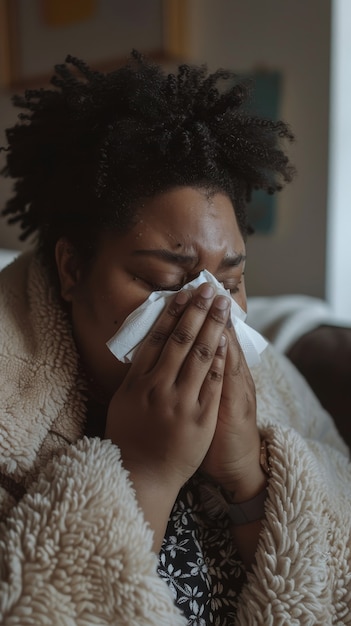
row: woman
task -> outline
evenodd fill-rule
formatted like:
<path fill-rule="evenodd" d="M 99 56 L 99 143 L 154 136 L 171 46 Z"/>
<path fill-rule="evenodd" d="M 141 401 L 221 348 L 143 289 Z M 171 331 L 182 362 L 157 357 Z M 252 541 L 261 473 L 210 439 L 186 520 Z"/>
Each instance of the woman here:
<path fill-rule="evenodd" d="M 17 179 L 15 193 L 3 213 L 23 227 L 23 238 L 36 234 L 35 252 L 23 255 L 1 273 L 1 362 L 3 375 L 1 429 L 2 512 L 0 612 L 3 624 L 55 623 L 60 624 L 210 624 L 347 623 L 351 622 L 350 541 L 350 466 L 346 448 L 331 421 L 294 369 L 269 346 L 263 353 L 261 364 L 249 370 L 232 324 L 230 298 L 207 281 L 192 289 L 182 289 L 206 269 L 224 286 L 242 309 L 246 308 L 244 276 L 248 227 L 246 205 L 254 187 L 273 192 L 292 179 L 293 170 L 279 142 L 293 139 L 287 125 L 252 117 L 245 109 L 249 90 L 228 71 L 207 75 L 205 68 L 181 67 L 177 75 L 167 75 L 135 53 L 127 66 L 107 75 L 91 71 L 82 61 L 68 57 L 66 65 L 56 67 L 52 90 L 34 91 L 14 103 L 27 111 L 20 124 L 8 130 L 5 174 Z M 128 316 L 155 291 L 175 291 L 128 365 L 117 360 L 107 345 Z"/>

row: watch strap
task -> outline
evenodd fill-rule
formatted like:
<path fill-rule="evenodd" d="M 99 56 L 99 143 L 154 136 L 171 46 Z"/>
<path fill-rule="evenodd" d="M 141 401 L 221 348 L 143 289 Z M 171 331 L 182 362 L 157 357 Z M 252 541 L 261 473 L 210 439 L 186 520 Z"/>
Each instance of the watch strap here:
<path fill-rule="evenodd" d="M 241 525 L 260 520 L 264 518 L 265 514 L 265 502 L 267 495 L 267 488 L 266 488 L 251 499 L 247 501 L 239 503 L 232 503 L 228 505 L 228 514 L 233 525 Z"/>
<path fill-rule="evenodd" d="M 202 499 L 210 519 L 221 518 L 227 515 L 233 525 L 241 525 L 261 520 L 265 517 L 265 502 L 267 495 L 267 485 L 255 496 L 251 499 L 240 503 L 233 502 L 233 498 L 234 494 L 225 490 L 220 484 L 216 483 L 209 477 L 203 474 L 204 480 L 200 487 Z M 260 456 L 259 460 L 261 468 L 268 478 L 271 476 L 271 471 L 270 460 L 267 442 L 263 439 L 260 446 Z"/>

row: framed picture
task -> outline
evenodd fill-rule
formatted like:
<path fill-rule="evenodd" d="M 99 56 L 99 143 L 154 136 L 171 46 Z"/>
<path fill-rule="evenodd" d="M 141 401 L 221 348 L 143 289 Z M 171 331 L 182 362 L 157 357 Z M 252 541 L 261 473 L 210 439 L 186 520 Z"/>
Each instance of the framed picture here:
<path fill-rule="evenodd" d="M 115 67 L 127 57 L 134 47 L 151 58 L 166 62 L 183 50 L 186 0 L 4 0 L 0 0 L 0 83 L 3 88 L 24 88 L 45 83 L 51 76 L 54 64 L 64 62 L 67 53 L 81 58 L 94 68 L 105 70 Z"/>
<path fill-rule="evenodd" d="M 251 104 L 252 112 L 266 119 L 278 120 L 279 116 L 282 87 L 282 76 L 280 72 L 276 71 L 257 71 L 248 76 L 253 86 L 253 95 Z M 263 234 L 268 234 L 273 232 L 276 226 L 277 198 L 276 194 L 270 195 L 261 190 L 253 191 L 251 201 L 248 206 L 248 213 L 249 221 L 255 232 Z"/>

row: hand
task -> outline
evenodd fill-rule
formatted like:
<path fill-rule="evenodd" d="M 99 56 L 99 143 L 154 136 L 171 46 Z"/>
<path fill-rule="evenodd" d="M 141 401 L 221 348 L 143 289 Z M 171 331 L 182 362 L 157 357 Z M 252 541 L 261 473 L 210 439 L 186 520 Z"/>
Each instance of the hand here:
<path fill-rule="evenodd" d="M 228 347 L 222 392 L 215 434 L 210 448 L 202 465 L 202 469 L 211 476 L 220 484 L 234 495 L 234 500 L 238 502 L 249 500 L 260 492 L 266 484 L 267 479 L 259 464 L 260 450 L 260 437 L 256 421 L 256 399 L 255 386 L 233 328 L 227 331 L 228 337 Z"/>
<path fill-rule="evenodd" d="M 108 410 L 105 437 L 110 439 L 120 447 L 124 466 L 135 476 L 149 478 L 155 484 L 166 485 L 177 494 L 180 487 L 200 466 L 209 448 L 215 431 L 221 399 L 227 342 L 224 332 L 230 309 L 230 299 L 223 296 L 215 296 L 213 287 L 205 282 L 196 290 L 179 292 L 161 315 L 139 349 L 123 382 L 112 398 Z"/>

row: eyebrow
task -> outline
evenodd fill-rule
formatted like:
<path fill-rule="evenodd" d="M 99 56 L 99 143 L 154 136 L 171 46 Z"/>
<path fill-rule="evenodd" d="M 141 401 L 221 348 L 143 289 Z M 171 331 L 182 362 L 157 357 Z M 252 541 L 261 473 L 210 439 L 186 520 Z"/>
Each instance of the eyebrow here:
<path fill-rule="evenodd" d="M 196 255 L 185 255 L 173 252 L 167 249 L 149 249 L 145 250 L 141 249 L 142 250 L 136 250 L 132 253 L 137 256 L 151 256 L 155 258 L 159 258 L 173 264 L 180 265 L 187 265 L 192 264 L 196 265 L 198 258 Z M 239 253 L 230 256 L 226 256 L 222 261 L 220 265 L 221 268 L 225 268 L 236 267 L 246 260 L 246 255 Z"/>

